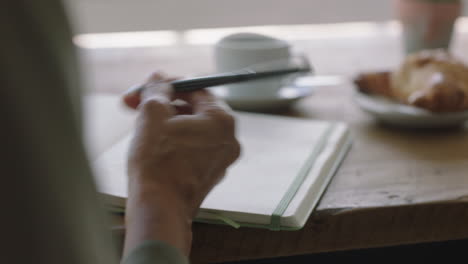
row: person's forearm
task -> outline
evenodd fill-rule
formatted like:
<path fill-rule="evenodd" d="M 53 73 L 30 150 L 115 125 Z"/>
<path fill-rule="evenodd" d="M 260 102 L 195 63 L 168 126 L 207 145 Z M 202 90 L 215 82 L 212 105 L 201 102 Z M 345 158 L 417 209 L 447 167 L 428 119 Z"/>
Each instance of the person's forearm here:
<path fill-rule="evenodd" d="M 181 250 L 182 253 L 188 256 L 190 252 L 192 236 L 191 226 L 192 222 L 185 209 L 176 199 L 171 197 L 171 193 L 142 184 L 131 184 L 129 192 L 130 194 L 127 201 L 126 224 L 126 231 L 124 251 L 124 256 L 131 252 L 130 251 L 143 242 L 149 240 L 157 240 L 162 241 Z"/>
<path fill-rule="evenodd" d="M 190 252 L 192 236 L 191 224 L 202 202 L 213 187 L 224 177 L 227 168 L 240 156 L 240 145 L 235 136 L 235 119 L 230 113 L 225 104 L 208 91 L 204 90 L 181 94 L 175 93 L 160 74 L 153 74 L 147 81 L 147 85 L 142 94 L 127 95 L 124 100 L 128 106 L 139 109 L 139 116 L 128 156 L 129 197 L 127 204 L 127 234 L 125 244 L 125 255 L 145 240 L 160 240 L 179 249 L 188 256 Z M 186 103 L 183 109 L 170 102 L 177 99 Z"/>

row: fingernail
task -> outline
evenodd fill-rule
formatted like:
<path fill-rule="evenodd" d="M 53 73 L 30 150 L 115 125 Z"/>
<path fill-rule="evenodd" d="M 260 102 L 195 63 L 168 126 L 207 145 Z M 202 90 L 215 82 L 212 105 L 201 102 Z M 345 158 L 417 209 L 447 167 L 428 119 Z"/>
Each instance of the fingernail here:
<path fill-rule="evenodd" d="M 126 92 L 125 90 L 124 95 L 130 95 L 134 94 L 139 93 L 143 90 L 144 86 L 145 85 L 137 85 L 130 87 Z"/>

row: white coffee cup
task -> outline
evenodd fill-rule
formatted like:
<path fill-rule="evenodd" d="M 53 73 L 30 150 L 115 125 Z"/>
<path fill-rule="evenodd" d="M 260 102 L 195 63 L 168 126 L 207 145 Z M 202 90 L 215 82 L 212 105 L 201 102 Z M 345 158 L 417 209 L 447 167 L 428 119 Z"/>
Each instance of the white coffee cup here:
<path fill-rule="evenodd" d="M 287 66 L 291 58 L 291 46 L 285 41 L 260 34 L 248 33 L 237 33 L 226 37 L 220 40 L 215 47 L 215 63 L 218 72 L 227 72 L 253 66 L 274 63 L 276 67 Z M 228 96 L 234 98 L 258 98 L 273 97 L 277 96 L 281 88 L 291 82 L 291 78 L 284 77 L 275 77 L 266 79 L 251 81 L 244 83 L 226 85 Z"/>

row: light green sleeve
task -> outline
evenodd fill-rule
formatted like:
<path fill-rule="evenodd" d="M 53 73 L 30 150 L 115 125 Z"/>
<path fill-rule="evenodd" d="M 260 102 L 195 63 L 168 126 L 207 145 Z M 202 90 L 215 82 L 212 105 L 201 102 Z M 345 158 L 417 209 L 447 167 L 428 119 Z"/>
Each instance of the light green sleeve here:
<path fill-rule="evenodd" d="M 187 258 L 181 254 L 179 250 L 165 243 L 157 241 L 146 241 L 132 250 L 130 254 L 123 260 L 122 264 L 188 264 L 189 262 Z"/>

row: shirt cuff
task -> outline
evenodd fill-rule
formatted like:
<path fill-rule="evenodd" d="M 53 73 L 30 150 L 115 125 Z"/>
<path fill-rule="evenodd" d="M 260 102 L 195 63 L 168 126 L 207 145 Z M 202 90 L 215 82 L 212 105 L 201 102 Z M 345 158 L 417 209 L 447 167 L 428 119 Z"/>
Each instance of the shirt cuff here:
<path fill-rule="evenodd" d="M 122 264 L 188 264 L 189 262 L 187 258 L 177 249 L 172 246 L 160 241 L 153 241 L 149 240 L 142 243 L 134 249 L 123 259 Z"/>

